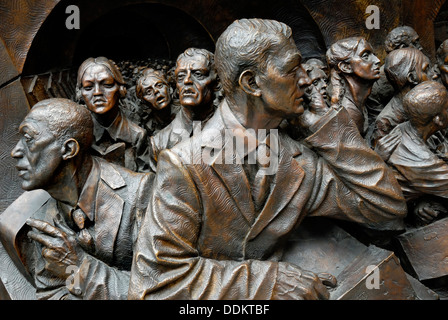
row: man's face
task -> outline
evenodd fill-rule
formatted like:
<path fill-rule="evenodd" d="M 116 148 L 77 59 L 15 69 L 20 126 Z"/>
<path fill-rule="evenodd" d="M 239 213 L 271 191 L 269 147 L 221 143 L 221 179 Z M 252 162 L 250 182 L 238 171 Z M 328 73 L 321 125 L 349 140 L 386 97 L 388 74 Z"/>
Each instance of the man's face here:
<path fill-rule="evenodd" d="M 327 85 L 327 81 L 328 83 L 327 77 L 324 71 L 316 67 L 309 73 L 309 77 L 310 79 L 312 84 L 316 89 L 322 96 L 325 99 L 327 99 L 327 89 L 326 91 Z"/>
<path fill-rule="evenodd" d="M 423 49 L 420 43 L 420 40 L 418 35 L 416 32 L 412 32 L 408 35 L 409 37 L 409 41 L 408 46 L 411 47 L 415 48 L 418 50 L 422 51 Z M 401 46 L 404 47 L 405 45 Z"/>
<path fill-rule="evenodd" d="M 356 52 L 351 59 L 350 63 L 353 73 L 360 78 L 366 80 L 376 80 L 380 78 L 380 60 L 374 55 L 373 50 L 370 44 L 363 40 L 361 40 L 357 48 Z"/>
<path fill-rule="evenodd" d="M 46 114 L 39 110 L 31 111 L 21 124 L 19 130 L 21 137 L 17 144 L 11 152 L 11 156 L 17 161 L 16 168 L 19 172 L 19 176 L 22 180 L 22 188 L 27 191 L 37 189 L 47 189 L 52 183 L 58 168 L 62 160 L 62 147 L 60 143 L 50 131 L 47 124 Z"/>
<path fill-rule="evenodd" d="M 271 54 L 264 75 L 260 76 L 258 84 L 262 93 L 261 97 L 265 104 L 267 110 L 274 114 L 289 117 L 300 115 L 304 112 L 303 99 L 306 89 L 311 83 L 309 78 L 306 72 L 301 65 L 301 57 L 299 51 L 294 43 L 288 39 L 284 39 L 283 43 L 279 46 L 279 50 Z"/>
<path fill-rule="evenodd" d="M 171 102 L 171 98 L 169 88 L 167 84 L 162 80 L 156 77 L 150 76 L 142 81 L 143 93 L 143 99 L 150 104 L 153 108 L 157 110 L 161 110 L 168 106 Z"/>
<path fill-rule="evenodd" d="M 198 54 L 192 57 L 186 56 L 179 60 L 175 70 L 175 74 L 179 95 L 179 99 L 182 106 L 187 106 L 194 107 L 208 105 L 213 102 L 214 80 L 208 66 L 206 59 L 203 55 Z"/>
<path fill-rule="evenodd" d="M 82 87 L 81 92 L 84 100 L 89 110 L 94 113 L 99 114 L 105 114 L 116 106 L 120 97 L 119 86 L 114 79 L 105 66 L 99 65 L 93 65 L 86 69 L 81 82 Z"/>

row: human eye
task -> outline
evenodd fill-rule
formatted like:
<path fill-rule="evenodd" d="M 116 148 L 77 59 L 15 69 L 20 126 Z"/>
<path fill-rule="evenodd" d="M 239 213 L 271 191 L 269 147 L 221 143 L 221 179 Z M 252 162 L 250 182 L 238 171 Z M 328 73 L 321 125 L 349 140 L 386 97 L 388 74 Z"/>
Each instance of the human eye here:
<path fill-rule="evenodd" d="M 34 139 L 29 133 L 25 132 L 23 135 L 23 137 L 26 143 L 28 144 L 32 143 Z"/>
<path fill-rule="evenodd" d="M 199 71 L 195 71 L 194 74 L 197 79 L 202 79 L 206 76 L 205 75 L 202 71 L 197 70 Z"/>
<path fill-rule="evenodd" d="M 365 60 L 369 60 L 368 59 L 371 53 L 369 51 L 367 51 L 365 52 L 360 56 Z"/>
<path fill-rule="evenodd" d="M 178 73 L 176 77 L 177 81 L 180 82 L 178 81 L 183 81 L 184 77 L 185 79 L 186 74 L 182 72 L 180 73 Z"/>
<path fill-rule="evenodd" d="M 150 88 L 148 88 L 145 92 L 145 94 L 151 96 L 153 94 L 153 90 Z"/>

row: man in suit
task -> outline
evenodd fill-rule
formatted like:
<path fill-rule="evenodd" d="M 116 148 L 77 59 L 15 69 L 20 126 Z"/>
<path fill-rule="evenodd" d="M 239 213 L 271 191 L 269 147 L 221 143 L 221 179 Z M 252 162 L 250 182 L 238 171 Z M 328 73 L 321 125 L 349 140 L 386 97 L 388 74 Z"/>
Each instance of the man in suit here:
<path fill-rule="evenodd" d="M 448 128 L 448 94 L 443 84 L 433 81 L 426 81 L 416 86 L 403 97 L 403 107 L 408 120 L 398 125 L 391 132 L 378 142 L 379 147 L 391 140 L 392 146 L 388 148 L 394 150 L 386 158 L 387 162 L 393 169 L 397 179 L 400 184 L 405 198 L 408 202 L 412 218 L 417 218 L 416 222 L 426 224 L 431 222 L 441 214 L 447 212 L 447 206 L 448 190 L 447 185 L 448 173 L 447 154 L 439 153 L 435 144 L 434 134 Z"/>
<path fill-rule="evenodd" d="M 172 147 L 178 143 L 190 137 L 194 132 L 194 122 L 203 126 L 208 121 L 213 114 L 215 109 L 215 101 L 219 88 L 217 76 L 214 64 L 214 54 L 205 49 L 189 48 L 177 57 L 175 72 L 176 84 L 179 95 L 179 100 L 181 107 L 173 121 L 155 135 L 150 137 L 149 142 L 149 161 L 151 169 L 155 171 L 157 166 L 158 156 L 161 151 Z"/>
<path fill-rule="evenodd" d="M 293 40 L 291 28 L 277 21 L 256 19 L 241 19 L 231 24 L 216 42 L 215 62 L 224 92 L 224 99 L 201 133 L 160 154 L 153 192 L 138 239 L 131 275 L 129 299 L 317 299 L 330 297 L 325 285 L 335 285 L 335 277 L 318 275 L 281 260 L 283 245 L 306 216 L 324 216 L 352 220 L 370 228 L 385 229 L 402 229 L 406 206 L 398 184 L 389 168 L 365 143 L 344 108 L 333 108 L 310 128 L 314 133 L 305 140 L 314 150 L 275 130 L 285 117 L 293 117 L 304 112 L 302 95 L 310 82 L 301 65 L 301 56 Z M 236 147 L 232 140 L 245 141 L 245 148 Z M 276 170 L 266 170 L 265 165 L 274 162 Z M 248 161 L 255 151 L 257 163 Z"/>
<path fill-rule="evenodd" d="M 21 138 L 10 154 L 18 161 L 16 167 L 22 180 L 22 188 L 27 191 L 43 188 L 51 197 L 33 213 L 22 212 L 31 216 L 17 235 L 18 255 L 34 281 L 38 299 L 126 299 L 134 245 L 139 225 L 147 205 L 146 199 L 154 177 L 152 173 L 136 173 L 117 165 L 111 164 L 100 158 L 91 156 L 88 151 L 93 140 L 93 124 L 90 113 L 87 109 L 67 99 L 54 98 L 41 101 L 33 107 L 20 126 Z"/>

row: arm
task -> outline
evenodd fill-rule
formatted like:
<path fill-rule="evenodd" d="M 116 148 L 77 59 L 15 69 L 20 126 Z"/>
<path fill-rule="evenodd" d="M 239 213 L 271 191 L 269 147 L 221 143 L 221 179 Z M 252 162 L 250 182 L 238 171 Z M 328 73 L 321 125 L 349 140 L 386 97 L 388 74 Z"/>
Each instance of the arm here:
<path fill-rule="evenodd" d="M 392 172 L 376 153 L 370 149 L 357 130 L 345 109 L 341 108 L 338 112 L 334 108 L 311 128 L 315 133 L 305 140 L 319 155 L 314 193 L 308 206 L 310 215 L 318 215 L 327 216 L 354 221 L 374 229 L 403 229 L 402 219 L 406 214 L 406 204 L 402 195 L 401 189 Z"/>
<path fill-rule="evenodd" d="M 214 259 L 202 257 L 196 248 L 201 228 L 201 200 L 195 185 L 188 171 L 172 151 L 168 150 L 160 153 L 158 164 L 158 174 L 156 178 L 152 198 L 139 235 L 131 273 L 129 299 L 259 299 L 292 298 L 296 299 L 328 297 L 328 292 L 316 275 L 301 270 L 293 265 L 271 261 L 248 260 L 240 261 Z"/>

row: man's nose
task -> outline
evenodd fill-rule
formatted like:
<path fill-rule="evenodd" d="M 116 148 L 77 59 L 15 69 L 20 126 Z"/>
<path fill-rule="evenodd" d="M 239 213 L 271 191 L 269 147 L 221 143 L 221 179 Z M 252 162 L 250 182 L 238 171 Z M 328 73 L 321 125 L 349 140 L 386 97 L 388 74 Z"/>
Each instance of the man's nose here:
<path fill-rule="evenodd" d="M 21 143 L 21 141 L 20 140 L 12 150 L 11 153 L 11 157 L 16 159 L 24 157 L 23 156 L 23 149 Z"/>
<path fill-rule="evenodd" d="M 184 84 L 191 84 L 192 82 L 191 73 L 192 72 L 188 71 L 184 79 Z"/>

